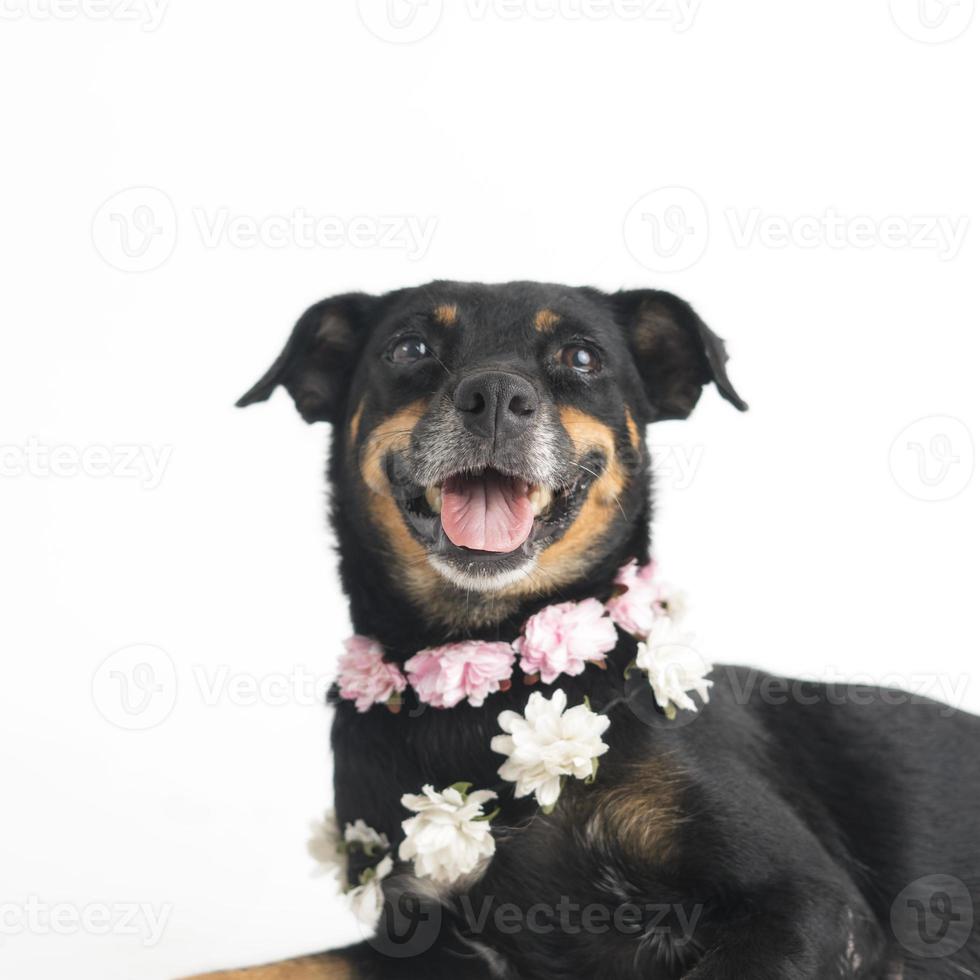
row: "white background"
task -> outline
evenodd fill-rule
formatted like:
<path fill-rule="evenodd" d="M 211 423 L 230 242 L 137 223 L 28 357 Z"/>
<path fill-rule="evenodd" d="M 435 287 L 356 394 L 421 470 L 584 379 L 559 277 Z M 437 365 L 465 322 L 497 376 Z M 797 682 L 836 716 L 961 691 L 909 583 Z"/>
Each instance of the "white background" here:
<path fill-rule="evenodd" d="M 303 426 L 284 393 L 245 414 L 231 405 L 266 367 L 304 306 L 337 290 L 382 290 L 435 278 L 552 280 L 612 287 L 654 285 L 685 295 L 730 343 L 732 376 L 753 409 L 742 417 L 709 391 L 692 419 L 650 432 L 671 464 L 662 472 L 656 548 L 665 574 L 692 594 L 702 648 L 712 659 L 748 662 L 786 673 L 927 684 L 935 694 L 980 711 L 976 606 L 980 481 L 970 478 L 980 413 L 977 266 L 980 247 L 976 96 L 980 38 L 971 0 L 954 7 L 875 2 L 650 4 L 640 20 L 628 0 L 552 0 L 405 5 L 326 3 L 173 0 L 163 11 L 128 1 L 4 0 L 0 34 L 3 150 L 0 393 L 3 673 L 0 679 L 0 973 L 17 978 L 155 979 L 315 950 L 358 935 L 327 879 L 314 879 L 304 845 L 308 822 L 329 803 L 328 712 L 306 688 L 291 682 L 259 696 L 235 683 L 329 676 L 348 626 L 323 517 L 325 428 Z M 159 941 L 128 931 L 120 909 L 138 902 L 168 916 Z M 283 221 L 295 213 L 327 229 L 318 243 Z M 130 451 L 164 462 L 162 475 L 124 462 Z M 436 229 L 422 248 L 397 243 L 412 227 Z M 108 927 L 92 910 L 109 905 Z"/>

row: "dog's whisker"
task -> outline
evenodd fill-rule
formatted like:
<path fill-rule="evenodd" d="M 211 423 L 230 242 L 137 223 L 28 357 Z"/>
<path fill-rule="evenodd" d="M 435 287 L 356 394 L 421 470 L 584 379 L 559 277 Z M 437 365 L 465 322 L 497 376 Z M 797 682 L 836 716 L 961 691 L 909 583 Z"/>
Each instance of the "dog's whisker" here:
<path fill-rule="evenodd" d="M 625 521 L 630 521 L 621 502 L 621 495 L 618 493 L 614 493 L 613 498 Z M 601 475 L 580 463 L 576 462 L 575 464 L 578 468 L 583 470 L 591 475 L 598 480 Z"/>

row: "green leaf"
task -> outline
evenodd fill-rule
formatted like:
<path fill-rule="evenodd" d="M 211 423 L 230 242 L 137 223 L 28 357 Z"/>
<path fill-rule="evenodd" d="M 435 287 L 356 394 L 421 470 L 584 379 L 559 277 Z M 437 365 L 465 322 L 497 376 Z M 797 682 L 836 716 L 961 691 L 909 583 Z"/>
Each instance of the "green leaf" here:
<path fill-rule="evenodd" d="M 469 790 L 473 787 L 471 782 L 458 782 L 453 784 L 452 784 L 450 788 L 456 790 L 462 796 L 465 802 Z"/>
<path fill-rule="evenodd" d="M 596 781 L 599 764 L 598 758 L 594 758 L 592 762 L 592 772 L 590 776 L 586 777 L 584 781 L 586 785 L 591 785 Z"/>

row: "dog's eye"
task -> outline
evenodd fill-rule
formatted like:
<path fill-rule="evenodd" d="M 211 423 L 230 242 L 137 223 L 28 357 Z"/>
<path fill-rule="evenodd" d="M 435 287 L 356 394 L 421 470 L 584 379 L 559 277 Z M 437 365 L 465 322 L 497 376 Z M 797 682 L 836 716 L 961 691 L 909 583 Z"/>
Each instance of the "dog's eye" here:
<path fill-rule="evenodd" d="M 592 374 L 599 370 L 600 364 L 599 356 L 594 349 L 578 344 L 572 344 L 564 347 L 559 353 L 559 359 L 564 366 L 583 374 Z"/>
<path fill-rule="evenodd" d="M 396 341 L 389 351 L 388 356 L 393 363 L 400 365 L 411 365 L 431 355 L 430 351 L 423 339 L 419 337 L 404 337 Z"/>

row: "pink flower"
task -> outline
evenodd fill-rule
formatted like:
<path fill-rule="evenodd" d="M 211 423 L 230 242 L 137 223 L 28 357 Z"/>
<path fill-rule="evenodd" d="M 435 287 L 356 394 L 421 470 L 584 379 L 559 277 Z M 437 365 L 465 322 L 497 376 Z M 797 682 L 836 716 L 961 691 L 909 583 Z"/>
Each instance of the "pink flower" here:
<path fill-rule="evenodd" d="M 364 713 L 375 703 L 386 703 L 395 694 L 405 690 L 407 682 L 398 666 L 383 660 L 383 648 L 379 643 L 367 637 L 355 635 L 345 641 L 345 651 L 339 659 L 338 682 L 341 696 L 348 700 L 353 700 L 358 711 Z"/>
<path fill-rule="evenodd" d="M 525 625 L 524 634 L 514 642 L 514 647 L 521 656 L 520 665 L 526 674 L 539 674 L 545 683 L 551 683 L 561 674 L 577 675 L 582 673 L 587 662 L 604 663 L 606 653 L 615 647 L 617 640 L 615 626 L 598 599 L 590 598 L 579 602 L 568 602 L 547 606 L 529 619 Z"/>
<path fill-rule="evenodd" d="M 465 699 L 474 707 L 481 706 L 488 695 L 509 688 L 515 657 L 510 645 L 500 642 L 466 641 L 433 648 L 423 649 L 406 662 L 405 668 L 412 686 L 421 701 L 438 708 L 451 708 Z"/>
<path fill-rule="evenodd" d="M 615 578 L 615 584 L 624 590 L 606 603 L 606 608 L 614 621 L 625 631 L 635 636 L 644 636 L 648 634 L 661 611 L 655 606 L 660 596 L 660 589 L 654 579 L 656 566 L 653 561 L 639 568 L 635 559 L 620 569 Z"/>

